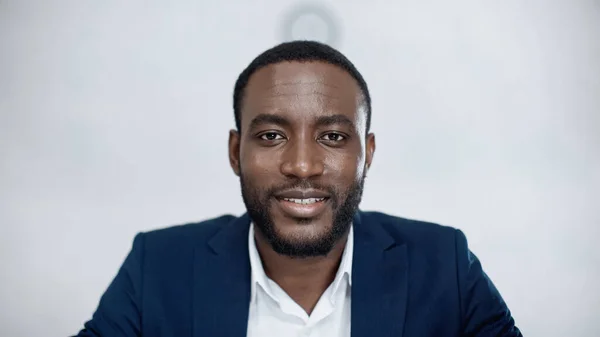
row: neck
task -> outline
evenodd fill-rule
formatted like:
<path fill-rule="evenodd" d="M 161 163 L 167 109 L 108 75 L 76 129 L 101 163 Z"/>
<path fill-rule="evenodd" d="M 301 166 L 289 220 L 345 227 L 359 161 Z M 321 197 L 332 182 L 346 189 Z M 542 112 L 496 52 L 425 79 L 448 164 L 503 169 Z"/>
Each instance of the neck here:
<path fill-rule="evenodd" d="M 295 258 L 278 254 L 272 248 L 268 241 L 261 235 L 260 231 L 255 231 L 255 242 L 262 261 L 263 267 L 267 276 L 276 283 L 309 314 L 314 308 L 320 297 L 333 281 L 340 264 L 343 252 L 347 241 L 348 232 L 343 238 L 337 242 L 331 251 L 325 256 L 302 258 Z"/>

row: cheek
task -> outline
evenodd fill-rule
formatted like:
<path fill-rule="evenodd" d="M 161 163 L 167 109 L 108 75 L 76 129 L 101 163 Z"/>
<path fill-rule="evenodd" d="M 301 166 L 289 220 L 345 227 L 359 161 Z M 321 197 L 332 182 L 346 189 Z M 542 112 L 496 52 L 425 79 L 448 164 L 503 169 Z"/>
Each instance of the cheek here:
<path fill-rule="evenodd" d="M 365 175 L 365 169 L 364 165 L 360 165 L 356 171 L 355 180 L 356 181 L 360 181 Z"/>
<path fill-rule="evenodd" d="M 362 180 L 366 172 L 365 173 L 366 167 L 366 158 L 363 151 L 364 147 L 365 146 L 361 146 L 359 150 L 354 156 L 353 161 L 354 166 L 353 166 L 355 174 L 354 177 L 355 181 L 357 181 Z"/>
<path fill-rule="evenodd" d="M 326 160 L 326 167 L 328 167 L 332 177 L 341 184 L 345 185 L 349 185 L 362 178 L 364 171 L 364 159 L 362 156 L 354 154 L 345 154 L 347 155 L 332 156 Z"/>
<path fill-rule="evenodd" d="M 243 151 L 240 155 L 240 169 L 243 175 L 252 180 L 250 183 L 254 185 L 260 185 L 258 184 L 268 185 L 268 182 L 272 180 L 273 175 L 278 172 L 277 165 L 277 161 L 275 160 L 273 155 L 248 151 Z"/>

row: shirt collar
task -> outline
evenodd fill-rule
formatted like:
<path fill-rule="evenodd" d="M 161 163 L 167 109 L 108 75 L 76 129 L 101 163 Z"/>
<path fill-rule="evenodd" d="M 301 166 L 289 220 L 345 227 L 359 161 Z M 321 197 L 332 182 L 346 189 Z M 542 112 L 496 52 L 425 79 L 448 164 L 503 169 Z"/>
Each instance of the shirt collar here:
<path fill-rule="evenodd" d="M 256 297 L 257 285 L 261 287 L 270 297 L 277 301 L 278 301 L 277 297 L 274 295 L 269 284 L 269 280 L 264 270 L 264 268 L 257 249 L 254 237 L 255 232 L 253 221 L 250 225 L 248 240 L 249 254 L 251 269 L 251 300 L 254 301 Z M 342 285 L 345 280 L 350 287 L 352 283 L 352 267 L 354 247 L 354 240 L 353 225 L 351 225 L 349 231 L 348 237 L 339 267 L 333 282 L 330 301 L 333 303 L 334 295 L 338 292 L 341 285 Z"/>
<path fill-rule="evenodd" d="M 251 269 L 251 300 L 254 301 L 256 297 L 257 285 L 259 285 L 268 295 L 274 299 L 277 297 L 271 292 L 267 276 L 264 270 L 263 264 L 257 249 L 256 244 L 254 237 L 255 232 L 254 228 L 254 224 L 252 221 L 250 225 L 248 241 L 249 253 Z"/>
<path fill-rule="evenodd" d="M 345 280 L 350 287 L 352 284 L 352 268 L 354 248 L 354 238 L 353 225 L 351 225 L 349 231 L 345 247 L 340 264 L 332 285 L 331 300 L 333 304 L 333 299 L 335 295 L 339 290 L 340 286 L 341 286 Z"/>

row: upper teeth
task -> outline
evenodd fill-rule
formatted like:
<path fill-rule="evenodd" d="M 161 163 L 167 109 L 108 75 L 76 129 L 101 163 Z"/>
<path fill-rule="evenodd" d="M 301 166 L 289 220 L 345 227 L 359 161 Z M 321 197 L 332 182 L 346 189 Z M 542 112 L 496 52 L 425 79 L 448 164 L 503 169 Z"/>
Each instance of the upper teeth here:
<path fill-rule="evenodd" d="M 291 198 L 284 198 L 285 201 L 293 202 L 299 204 L 310 204 L 318 202 L 323 200 L 326 198 L 307 198 L 303 199 Z"/>

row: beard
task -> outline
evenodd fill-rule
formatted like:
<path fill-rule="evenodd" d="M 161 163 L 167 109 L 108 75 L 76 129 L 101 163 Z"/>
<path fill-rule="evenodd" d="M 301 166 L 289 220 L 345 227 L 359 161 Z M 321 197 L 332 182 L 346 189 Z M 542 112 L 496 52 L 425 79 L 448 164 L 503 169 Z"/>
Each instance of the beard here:
<path fill-rule="evenodd" d="M 295 258 L 307 258 L 327 255 L 335 245 L 348 231 L 361 200 L 364 186 L 365 175 L 355 182 L 345 190 L 341 190 L 333 186 L 324 186 L 305 180 L 299 180 L 283 185 L 264 188 L 253 185 L 240 173 L 240 181 L 243 200 L 255 227 L 260 231 L 276 253 Z M 277 192 L 294 188 L 305 189 L 316 189 L 328 192 L 333 216 L 331 226 L 327 228 L 325 232 L 315 237 L 302 237 L 288 238 L 283 236 L 278 232 L 271 213 L 271 206 Z M 310 224 L 314 219 L 297 218 L 293 219 L 299 224 Z"/>

